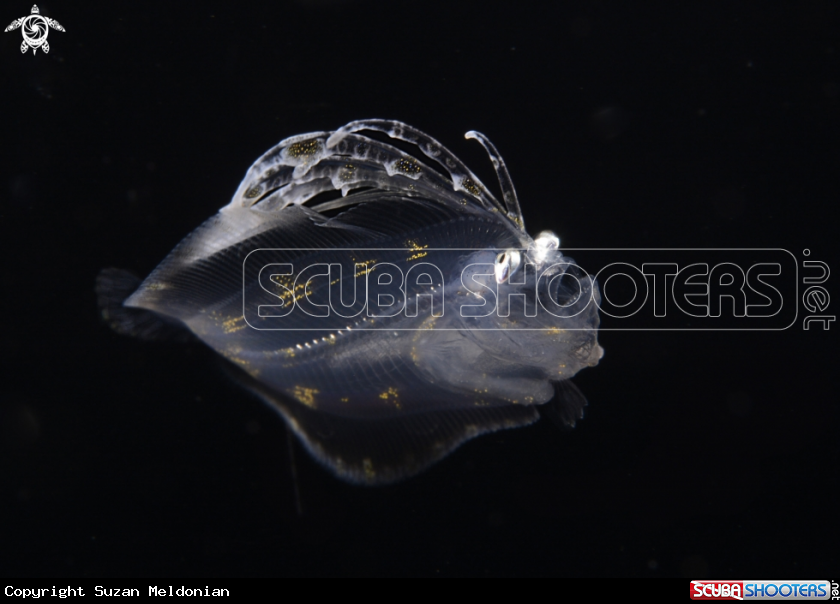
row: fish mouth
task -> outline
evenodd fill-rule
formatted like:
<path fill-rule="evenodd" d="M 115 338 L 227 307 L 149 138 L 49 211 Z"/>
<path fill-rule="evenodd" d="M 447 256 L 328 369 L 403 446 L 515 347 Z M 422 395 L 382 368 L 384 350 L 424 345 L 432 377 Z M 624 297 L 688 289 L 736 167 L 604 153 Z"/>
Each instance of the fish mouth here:
<path fill-rule="evenodd" d="M 596 343 L 591 352 L 589 361 L 588 366 L 596 366 L 603 357 L 605 352 L 603 347 Z"/>

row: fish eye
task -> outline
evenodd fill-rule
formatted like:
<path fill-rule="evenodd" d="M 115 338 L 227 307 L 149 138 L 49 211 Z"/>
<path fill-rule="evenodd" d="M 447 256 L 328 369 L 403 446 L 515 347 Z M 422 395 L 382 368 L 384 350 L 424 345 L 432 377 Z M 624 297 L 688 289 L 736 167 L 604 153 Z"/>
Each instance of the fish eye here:
<path fill-rule="evenodd" d="M 534 244 L 531 252 L 534 258 L 538 263 L 542 263 L 550 253 L 559 249 L 560 239 L 551 231 L 541 231 L 534 240 Z"/>
<path fill-rule="evenodd" d="M 495 275 L 497 283 L 503 283 L 507 281 L 512 274 L 514 274 L 519 267 L 521 262 L 521 253 L 516 250 L 510 249 L 502 252 L 497 255 L 495 263 Z"/>

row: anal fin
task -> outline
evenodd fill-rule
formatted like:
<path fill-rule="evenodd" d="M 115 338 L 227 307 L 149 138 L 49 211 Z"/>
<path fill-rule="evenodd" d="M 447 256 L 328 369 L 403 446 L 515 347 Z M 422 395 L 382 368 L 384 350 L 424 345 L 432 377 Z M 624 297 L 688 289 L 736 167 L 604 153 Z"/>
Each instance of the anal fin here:
<path fill-rule="evenodd" d="M 509 405 L 436 410 L 382 418 L 365 418 L 341 416 L 313 409 L 283 396 L 236 368 L 229 366 L 229 371 L 235 380 L 256 394 L 280 413 L 288 425 L 311 455 L 340 479 L 353 483 L 367 485 L 384 485 L 394 483 L 418 474 L 446 456 L 463 443 L 480 435 L 506 429 L 529 425 L 539 418 L 537 407 L 530 405 Z"/>

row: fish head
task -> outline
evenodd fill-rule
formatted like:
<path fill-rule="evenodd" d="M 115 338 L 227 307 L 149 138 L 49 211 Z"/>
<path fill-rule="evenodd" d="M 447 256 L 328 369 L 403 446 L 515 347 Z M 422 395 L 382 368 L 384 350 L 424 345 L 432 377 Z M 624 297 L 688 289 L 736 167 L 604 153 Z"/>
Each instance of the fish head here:
<path fill-rule="evenodd" d="M 583 368 L 597 365 L 604 352 L 598 341 L 600 292 L 596 280 L 558 249 L 559 240 L 551 233 L 542 233 L 528 247 L 487 250 L 475 253 L 466 260 L 461 279 L 468 296 L 486 298 L 481 312 L 473 311 L 474 305 L 462 303 L 459 308 L 463 327 L 469 330 L 469 337 L 489 355 L 508 364 L 524 375 L 529 373 L 553 380 L 566 380 Z M 492 261 L 492 273 L 488 266 Z"/>

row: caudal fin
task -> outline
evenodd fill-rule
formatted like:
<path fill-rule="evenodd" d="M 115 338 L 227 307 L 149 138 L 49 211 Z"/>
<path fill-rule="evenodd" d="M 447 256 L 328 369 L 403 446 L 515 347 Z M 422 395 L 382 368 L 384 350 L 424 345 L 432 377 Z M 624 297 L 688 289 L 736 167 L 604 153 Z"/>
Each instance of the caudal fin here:
<path fill-rule="evenodd" d="M 186 341 L 192 339 L 191 334 L 183 324 L 177 323 L 149 310 L 125 307 L 123 303 L 140 285 L 142 281 L 139 277 L 130 271 L 114 268 L 105 268 L 97 276 L 95 287 L 99 310 L 104 320 L 115 332 L 145 340 L 173 340 Z"/>

